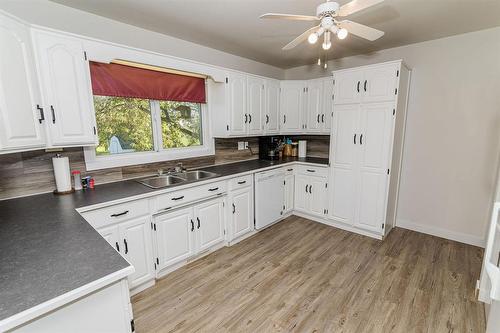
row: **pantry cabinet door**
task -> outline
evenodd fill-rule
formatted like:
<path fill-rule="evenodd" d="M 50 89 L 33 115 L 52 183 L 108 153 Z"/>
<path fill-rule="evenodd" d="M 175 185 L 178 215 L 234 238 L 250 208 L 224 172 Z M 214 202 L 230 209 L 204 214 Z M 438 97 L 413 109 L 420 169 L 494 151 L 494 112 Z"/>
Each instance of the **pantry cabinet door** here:
<path fill-rule="evenodd" d="M 194 211 L 195 220 L 197 232 L 197 252 L 204 251 L 217 244 L 224 241 L 224 230 L 225 222 L 224 224 L 223 198 L 218 198 L 195 206 Z"/>
<path fill-rule="evenodd" d="M 35 36 L 40 71 L 42 80 L 48 127 L 50 132 L 50 143 L 54 146 L 89 145 L 95 144 L 97 140 L 95 118 L 91 90 L 89 68 L 83 48 L 82 43 L 78 40 L 54 34 L 36 31 Z"/>
<path fill-rule="evenodd" d="M 280 89 L 279 82 L 272 80 L 268 80 L 266 83 L 266 94 L 265 103 L 266 101 L 265 115 L 262 117 L 266 134 L 275 134 L 279 133 L 279 125 L 280 103 Z"/>
<path fill-rule="evenodd" d="M 248 116 L 247 111 L 247 79 L 245 75 L 234 73 L 227 75 L 227 93 L 228 99 L 226 103 L 227 107 L 229 108 L 230 126 L 229 130 L 231 135 L 245 135 L 247 131 Z"/>
<path fill-rule="evenodd" d="M 360 113 L 360 140 L 358 192 L 357 200 L 358 210 L 356 218 L 356 225 L 361 228 L 378 232 L 382 231 L 382 225 L 385 220 L 387 191 L 387 187 L 389 176 L 389 159 L 390 142 L 392 135 L 392 127 L 393 118 L 392 111 L 393 103 L 373 103 L 362 105 Z"/>
<path fill-rule="evenodd" d="M 377 66 L 364 70 L 364 79 L 362 87 L 363 89 L 363 102 L 373 102 L 392 101 L 396 99 L 397 69 L 400 65 L 389 64 L 391 65 L 385 65 Z"/>
<path fill-rule="evenodd" d="M 248 113 L 247 131 L 249 135 L 262 134 L 263 130 L 262 122 L 261 118 L 265 111 L 265 82 L 263 79 L 249 76 L 247 80 L 248 92 L 247 94 L 248 104 L 247 114 Z"/>
<path fill-rule="evenodd" d="M 122 240 L 123 249 L 120 251 L 129 262 L 134 266 L 135 272 L 128 276 L 129 286 L 132 288 L 154 278 L 154 273 L 152 249 L 151 226 L 151 220 L 149 216 L 144 217 L 124 222 L 119 225 L 119 229 L 120 237 Z"/>
<path fill-rule="evenodd" d="M 357 175 L 358 173 L 357 164 L 359 141 L 358 125 L 359 115 L 359 105 L 337 105 L 334 109 L 334 115 L 332 125 L 331 148 L 331 181 L 330 217 L 337 221 L 353 225 L 355 209 L 355 199 Z"/>
<path fill-rule="evenodd" d="M 155 217 L 156 231 L 157 254 L 159 259 L 159 268 L 160 270 L 189 258 L 194 255 L 195 225 L 193 218 L 193 208 L 184 208 L 179 210 L 164 214 Z"/>
<path fill-rule="evenodd" d="M 347 104 L 358 103 L 361 99 L 362 94 L 363 74 L 363 70 L 347 70 L 334 73 L 335 82 L 334 91 L 334 104 Z"/>
<path fill-rule="evenodd" d="M 9 17 L 0 15 L 0 43 L 3 49 L 0 53 L 0 150 L 32 149 L 45 146 L 45 139 L 43 134 L 44 114 L 35 68 L 34 57 L 31 45 L 31 39 L 29 28 L 23 24 Z"/>

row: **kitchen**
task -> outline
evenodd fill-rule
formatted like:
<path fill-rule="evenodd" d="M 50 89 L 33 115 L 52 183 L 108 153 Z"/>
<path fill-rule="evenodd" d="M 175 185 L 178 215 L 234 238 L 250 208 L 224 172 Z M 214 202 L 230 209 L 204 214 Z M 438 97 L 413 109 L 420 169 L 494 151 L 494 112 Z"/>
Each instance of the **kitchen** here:
<path fill-rule="evenodd" d="M 327 69 L 314 64 L 287 69 L 243 59 L 198 44 L 193 55 L 183 55 L 184 41 L 50 1 L 23 3 L 10 2 L 1 5 L 2 45 L 11 51 L 1 57 L 0 129 L 0 259 L 1 275 L 0 331 L 29 332 L 93 331 L 98 332 L 294 330 L 345 331 L 371 331 L 393 325 L 402 331 L 408 328 L 394 319 L 406 314 L 409 322 L 441 332 L 449 317 L 454 329 L 495 332 L 484 319 L 484 303 L 496 302 L 475 281 L 487 279 L 481 267 L 496 185 L 498 154 L 498 99 L 481 88 L 497 83 L 499 75 L 483 76 L 470 63 L 452 59 L 458 50 L 468 59 L 479 56 L 484 67 L 500 72 L 493 55 L 500 50 L 498 27 L 387 49 L 362 62 L 362 56 L 345 57 L 342 64 L 332 58 Z M 447 310 L 455 301 L 471 309 L 468 314 Z M 483 112 L 472 119 L 467 112 L 474 101 Z M 473 83 L 458 83 L 456 68 Z M 447 276 L 452 276 L 459 288 L 449 288 Z M 439 261 L 433 268 L 425 263 L 433 256 Z M 434 77 L 437 69 L 444 69 L 444 78 Z M 143 36 L 132 43 L 124 35 Z M 146 41 L 159 41 L 157 48 L 148 46 Z M 359 314 L 366 320 L 362 327 L 356 318 Z M 433 91 L 444 83 L 448 90 Z"/>

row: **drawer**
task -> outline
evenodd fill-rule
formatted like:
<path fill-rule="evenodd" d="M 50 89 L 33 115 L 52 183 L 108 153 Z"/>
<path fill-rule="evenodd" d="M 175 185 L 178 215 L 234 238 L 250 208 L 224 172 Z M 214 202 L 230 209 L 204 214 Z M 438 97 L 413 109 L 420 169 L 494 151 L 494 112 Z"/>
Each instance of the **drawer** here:
<path fill-rule="evenodd" d="M 80 214 L 95 228 L 106 226 L 133 218 L 150 214 L 149 203 L 149 199 L 144 199 L 140 200 L 136 200 L 99 209 L 88 211 Z"/>
<path fill-rule="evenodd" d="M 229 189 L 232 190 L 245 187 L 247 186 L 251 186 L 253 183 L 253 175 L 252 174 L 233 178 L 229 180 Z"/>
<path fill-rule="evenodd" d="M 157 211 L 162 210 L 181 205 L 187 203 L 204 199 L 212 196 L 221 194 L 226 192 L 226 181 L 221 181 L 204 185 L 191 187 L 186 189 L 180 190 L 157 196 Z"/>
<path fill-rule="evenodd" d="M 297 174 L 311 175 L 323 177 L 327 177 L 328 175 L 328 168 L 326 167 L 322 167 L 307 165 L 298 165 L 294 167 L 296 171 Z"/>

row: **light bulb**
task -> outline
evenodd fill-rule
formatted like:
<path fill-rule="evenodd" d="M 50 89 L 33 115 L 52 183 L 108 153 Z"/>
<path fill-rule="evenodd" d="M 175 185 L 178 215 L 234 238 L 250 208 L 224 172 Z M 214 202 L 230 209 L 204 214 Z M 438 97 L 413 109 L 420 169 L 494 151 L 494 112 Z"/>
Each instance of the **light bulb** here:
<path fill-rule="evenodd" d="M 324 69 L 327 69 L 328 66 L 326 61 L 324 64 Z"/>
<path fill-rule="evenodd" d="M 341 40 L 346 38 L 348 34 L 348 32 L 345 28 L 341 28 L 339 31 L 338 29 L 337 36 L 340 40 L 341 38 Z"/>
<path fill-rule="evenodd" d="M 319 65 L 321 65 L 321 60 L 319 57 L 317 63 Z"/>
<path fill-rule="evenodd" d="M 331 32 L 327 31 L 324 36 L 324 41 L 322 45 L 322 47 L 325 51 L 326 50 L 330 49 L 331 45 L 330 38 L 330 33 Z"/>
<path fill-rule="evenodd" d="M 311 44 L 315 44 L 317 42 L 318 38 L 318 36 L 316 32 L 312 33 L 311 33 L 308 38 L 308 42 Z"/>

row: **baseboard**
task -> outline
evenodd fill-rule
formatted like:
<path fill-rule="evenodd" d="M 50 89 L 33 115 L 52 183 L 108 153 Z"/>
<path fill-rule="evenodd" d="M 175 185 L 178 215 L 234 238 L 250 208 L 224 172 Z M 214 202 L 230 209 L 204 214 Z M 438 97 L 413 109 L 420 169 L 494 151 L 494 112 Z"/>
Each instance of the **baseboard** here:
<path fill-rule="evenodd" d="M 419 224 L 407 220 L 401 219 L 397 219 L 396 226 L 402 228 L 419 232 L 455 241 L 467 244 L 484 248 L 485 246 L 485 241 L 483 238 L 449 230 L 437 227 Z"/>

